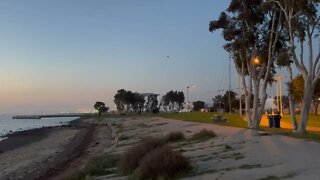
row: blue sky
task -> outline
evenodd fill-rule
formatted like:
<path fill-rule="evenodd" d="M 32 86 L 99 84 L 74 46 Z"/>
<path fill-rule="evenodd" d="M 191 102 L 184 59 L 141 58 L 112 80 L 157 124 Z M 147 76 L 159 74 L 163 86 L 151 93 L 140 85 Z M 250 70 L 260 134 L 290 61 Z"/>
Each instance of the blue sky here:
<path fill-rule="evenodd" d="M 197 87 L 190 90 L 190 100 L 202 100 L 207 101 L 217 94 L 219 88 L 226 89 L 228 84 L 227 71 L 228 55 L 222 48 L 224 42 L 220 32 L 213 34 L 208 31 L 209 20 L 217 19 L 221 11 L 227 7 L 229 1 L 205 0 L 200 1 L 192 0 L 161 1 L 151 0 L 90 0 L 85 1 L 75 0 L 31 0 L 25 1 L 11 0 L 0 2 L 0 113 L 9 112 L 9 113 L 26 112 L 30 113 L 47 112 L 74 111 L 84 108 L 91 108 L 95 101 L 100 100 L 106 102 L 108 106 L 113 106 L 113 96 L 117 90 L 123 88 L 129 90 L 141 92 L 151 92 L 163 94 L 171 90 L 181 90 L 185 92 L 188 85 L 193 84 Z M 233 90 L 238 87 L 236 74 L 233 69 L 232 86 Z"/>

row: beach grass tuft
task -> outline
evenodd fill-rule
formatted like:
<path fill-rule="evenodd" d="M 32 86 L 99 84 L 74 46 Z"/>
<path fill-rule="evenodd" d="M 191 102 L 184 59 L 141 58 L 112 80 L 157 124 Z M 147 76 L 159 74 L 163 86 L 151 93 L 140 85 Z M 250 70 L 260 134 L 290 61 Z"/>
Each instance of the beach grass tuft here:
<path fill-rule="evenodd" d="M 156 149 L 147 154 L 146 155 L 141 161 L 139 166 L 132 175 L 136 178 L 133 179 L 175 179 L 187 173 L 191 170 L 191 166 L 189 160 L 182 155 L 181 153 L 174 151 L 169 147 L 166 145 L 162 146 L 164 147 L 158 148 Z"/>
<path fill-rule="evenodd" d="M 86 178 L 88 177 L 97 176 L 113 174 L 116 173 L 115 166 L 116 168 L 116 164 L 120 156 L 115 154 L 107 154 L 94 158 L 87 163 L 84 169 L 78 171 L 67 178 L 65 179 L 70 180 L 88 179 Z"/>
<path fill-rule="evenodd" d="M 154 150 L 155 149 L 162 147 L 166 142 L 165 138 L 161 137 L 157 138 L 150 137 L 145 139 L 141 143 L 128 149 L 121 157 L 118 163 L 118 169 L 121 174 L 129 174 L 133 172 L 139 165 L 139 163 L 146 154 Z"/>
<path fill-rule="evenodd" d="M 200 132 L 196 133 L 192 136 L 191 140 L 198 141 L 205 141 L 212 138 L 216 137 L 216 134 L 212 131 L 206 129 L 202 129 Z"/>
<path fill-rule="evenodd" d="M 165 137 L 167 142 L 177 142 L 185 140 L 185 137 L 183 133 L 181 132 L 172 132 L 170 133 Z"/>

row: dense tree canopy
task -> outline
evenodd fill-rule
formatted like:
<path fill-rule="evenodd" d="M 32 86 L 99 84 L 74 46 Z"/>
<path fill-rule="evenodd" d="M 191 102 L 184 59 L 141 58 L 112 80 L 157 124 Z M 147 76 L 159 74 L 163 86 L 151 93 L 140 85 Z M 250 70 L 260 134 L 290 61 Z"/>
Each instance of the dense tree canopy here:
<path fill-rule="evenodd" d="M 116 104 L 118 112 L 125 112 L 123 111 L 130 112 L 139 112 L 139 113 L 143 110 L 145 101 L 144 96 L 136 92 L 134 93 L 130 91 L 127 91 L 123 89 L 119 89 L 121 90 L 118 90 L 114 97 L 114 103 Z"/>
<path fill-rule="evenodd" d="M 169 91 L 162 97 L 161 101 L 161 105 L 166 112 L 169 111 L 174 112 L 172 111 L 178 112 L 182 110 L 183 108 L 183 104 L 185 100 L 185 97 L 183 92 L 181 91 Z"/>
<path fill-rule="evenodd" d="M 194 102 L 193 103 L 193 111 L 199 111 L 205 107 L 205 102 L 201 101 L 196 101 Z"/>
<path fill-rule="evenodd" d="M 98 101 L 94 104 L 94 108 L 98 111 L 100 117 L 101 115 L 101 113 L 107 112 L 109 109 L 109 107 L 107 107 L 106 108 L 105 103 Z"/>
<path fill-rule="evenodd" d="M 214 32 L 219 29 L 222 29 L 222 35 L 226 41 L 224 48 L 229 53 L 233 60 L 236 68 L 242 80 L 244 91 L 247 117 L 248 121 L 248 127 L 258 128 L 264 111 L 264 105 L 267 97 L 266 92 L 267 84 L 272 82 L 273 76 L 275 72 L 275 61 L 285 49 L 283 35 L 280 33 L 283 20 L 280 11 L 272 8 L 274 5 L 265 1 L 257 0 L 231 0 L 228 8 L 220 14 L 220 17 L 216 20 L 211 21 L 209 25 L 209 31 Z M 253 115 L 251 115 L 250 107 L 252 95 L 253 97 Z M 262 105 L 259 108 L 259 98 Z M 262 81 L 262 85 L 260 90 L 261 79 Z M 249 76 L 246 80 L 245 76 Z"/>

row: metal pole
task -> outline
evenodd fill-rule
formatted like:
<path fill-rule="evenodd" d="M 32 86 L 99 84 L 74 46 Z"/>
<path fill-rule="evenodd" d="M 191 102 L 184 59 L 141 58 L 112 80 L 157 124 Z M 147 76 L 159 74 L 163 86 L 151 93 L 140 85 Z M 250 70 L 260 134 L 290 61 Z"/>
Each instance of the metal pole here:
<path fill-rule="evenodd" d="M 284 76 L 278 75 L 276 75 L 276 81 L 277 79 L 279 90 L 277 87 L 277 91 L 279 91 L 279 97 L 277 97 L 277 99 L 279 102 L 278 101 L 279 112 L 282 117 L 283 113 L 282 100 L 282 81 L 284 78 Z"/>
<path fill-rule="evenodd" d="M 229 112 L 231 115 L 231 58 L 229 55 L 229 95 L 228 93 L 229 99 Z"/>
<path fill-rule="evenodd" d="M 239 77 L 239 112 L 241 117 L 242 115 L 242 84 L 241 86 L 242 80 L 240 75 Z"/>
<path fill-rule="evenodd" d="M 283 109 L 282 104 L 282 78 L 284 77 L 281 77 L 280 80 L 280 113 L 281 117 L 283 114 L 283 110 L 282 107 Z"/>
<path fill-rule="evenodd" d="M 277 103 L 278 111 L 280 111 L 279 100 L 279 82 L 277 79 L 277 86 L 276 91 L 277 89 L 276 99 Z"/>
<path fill-rule="evenodd" d="M 187 112 L 189 112 L 189 93 L 188 92 L 189 86 L 187 86 Z"/>

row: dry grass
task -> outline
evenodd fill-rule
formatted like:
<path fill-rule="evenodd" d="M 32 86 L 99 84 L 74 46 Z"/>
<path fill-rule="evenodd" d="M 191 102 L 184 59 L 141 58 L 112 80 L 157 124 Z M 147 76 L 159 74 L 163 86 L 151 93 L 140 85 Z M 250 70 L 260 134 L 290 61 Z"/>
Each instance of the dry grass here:
<path fill-rule="evenodd" d="M 171 148 L 166 145 L 162 147 L 154 150 L 146 155 L 141 161 L 139 166 L 134 173 L 134 179 L 175 179 L 180 176 L 188 172 L 191 168 L 189 160 L 184 157 L 181 153 L 173 151 Z"/>
<path fill-rule="evenodd" d="M 175 142 L 180 141 L 185 139 L 183 132 L 173 132 L 166 136 L 160 137 L 150 137 L 144 140 L 139 144 L 130 148 L 125 152 L 123 154 L 118 162 L 118 171 L 120 174 L 129 175 L 131 174 L 131 179 L 174 179 L 182 175 L 186 172 L 191 169 L 190 163 L 188 159 L 183 156 L 180 152 L 173 151 L 170 147 L 166 145 L 169 142 Z"/>
<path fill-rule="evenodd" d="M 99 156 L 90 160 L 86 165 L 85 168 L 82 169 L 78 171 L 66 178 L 64 179 L 69 180 L 75 180 L 86 179 L 90 179 L 89 177 L 93 176 L 106 175 L 112 174 L 116 171 L 112 169 L 115 167 L 116 167 L 116 162 L 118 161 L 119 157 L 119 155 L 111 154 L 105 154 L 100 156 Z"/>
<path fill-rule="evenodd" d="M 165 138 L 151 138 L 151 137 L 144 140 L 139 144 L 128 149 L 121 157 L 118 163 L 118 169 L 121 174 L 129 174 L 133 172 L 139 165 L 140 162 L 146 154 L 158 148 L 160 148 L 164 146 L 166 142 Z"/>
<path fill-rule="evenodd" d="M 192 140 L 199 140 L 203 141 L 201 140 L 206 140 L 216 137 L 216 134 L 212 131 L 206 129 L 202 129 L 200 132 L 196 133 L 192 136 Z"/>
<path fill-rule="evenodd" d="M 185 140 L 185 137 L 183 133 L 181 132 L 172 132 L 168 134 L 165 138 L 167 142 L 176 142 L 180 141 Z"/>

